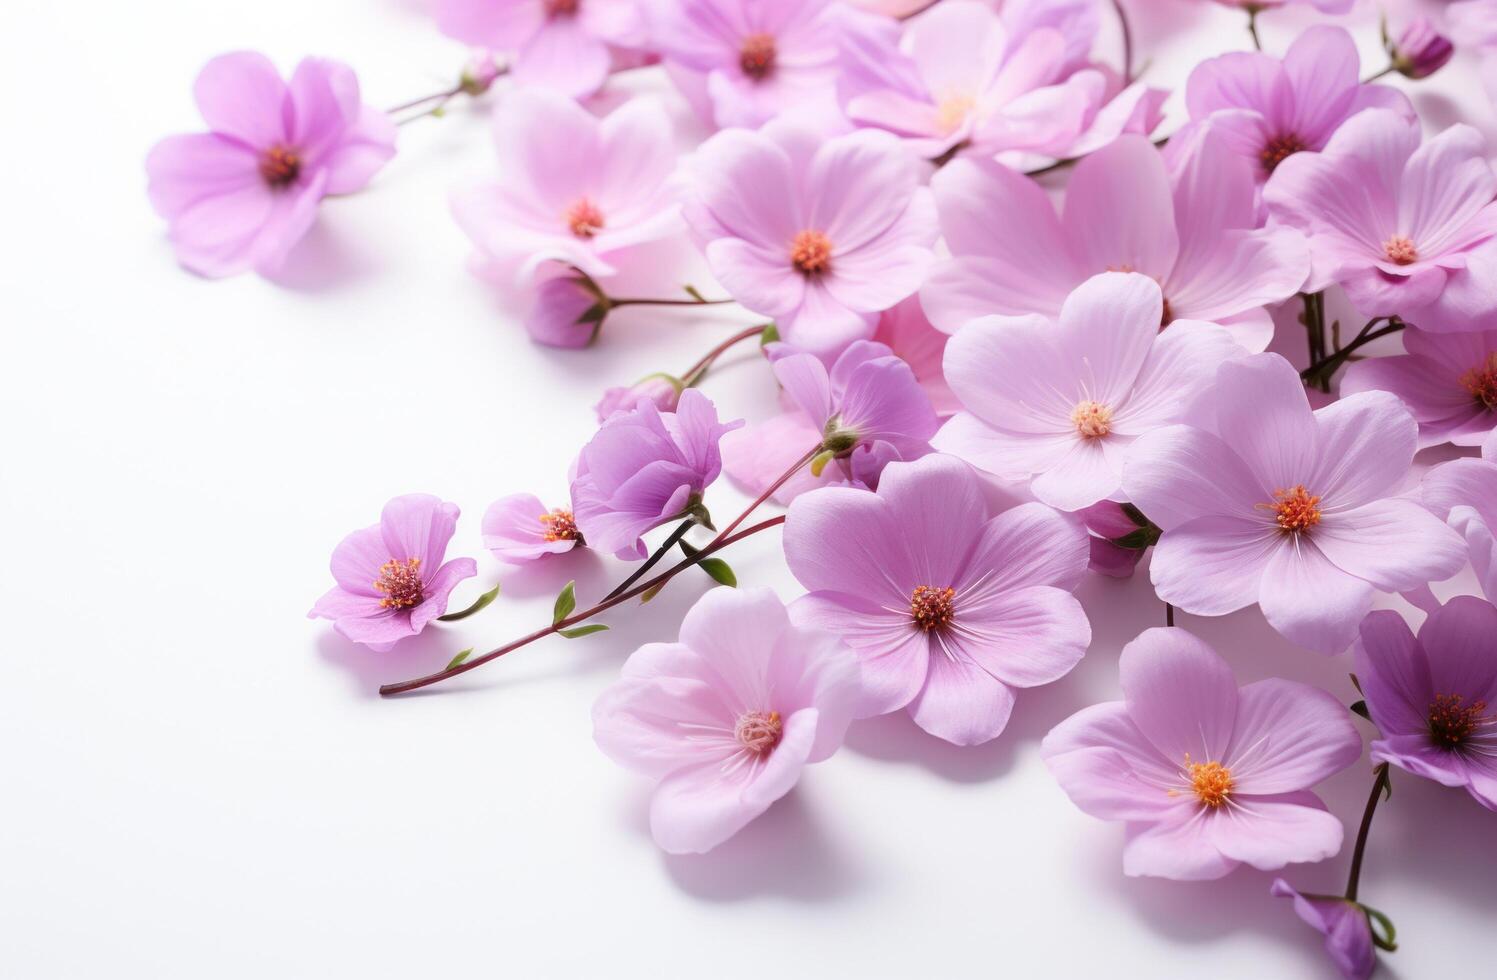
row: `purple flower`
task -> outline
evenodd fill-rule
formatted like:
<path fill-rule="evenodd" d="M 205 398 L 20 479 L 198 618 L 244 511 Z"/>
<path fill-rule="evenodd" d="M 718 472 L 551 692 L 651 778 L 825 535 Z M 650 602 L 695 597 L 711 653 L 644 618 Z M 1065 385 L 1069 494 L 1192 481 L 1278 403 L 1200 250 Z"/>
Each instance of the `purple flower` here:
<path fill-rule="evenodd" d="M 1422 79 L 1433 74 L 1449 62 L 1454 53 L 1454 46 L 1450 39 L 1439 32 L 1428 18 L 1420 16 L 1412 20 L 1392 43 L 1389 52 L 1394 66 L 1402 74 L 1412 79 Z"/>
<path fill-rule="evenodd" d="M 593 708 L 594 736 L 599 747 L 617 763 L 659 781 L 651 801 L 650 826 L 657 845 L 671 853 L 700 853 L 714 848 L 739 831 L 795 785 L 805 765 L 826 760 L 841 745 L 858 695 L 858 667 L 845 646 L 831 634 L 793 626 L 782 603 L 770 590 L 718 588 L 706 593 L 683 618 L 678 643 L 651 643 L 636 649 L 624 666 L 621 679 L 601 695 Z"/>
<path fill-rule="evenodd" d="M 541 90 L 515 92 L 504 100 L 493 119 L 501 180 L 482 183 L 453 195 L 452 214 L 483 256 L 502 262 L 520 259 L 519 277 L 529 277 L 542 263 L 554 260 L 601 278 L 616 273 L 612 260 L 617 252 L 673 234 L 679 227 L 678 210 L 666 183 L 677 163 L 671 123 L 663 108 L 653 99 L 630 100 L 602 121 L 569 99 Z"/>
<path fill-rule="evenodd" d="M 481 528 L 484 544 L 498 560 L 515 566 L 553 554 L 565 553 L 584 543 L 570 510 L 565 508 L 547 509 L 535 495 L 516 494 L 499 499 L 491 504 L 483 516 Z"/>
<path fill-rule="evenodd" d="M 434 0 L 437 25 L 446 34 L 465 43 L 514 54 L 511 72 L 519 84 L 544 86 L 575 98 L 590 95 L 601 86 L 609 73 L 611 58 L 609 44 L 629 45 L 638 41 L 643 26 L 634 0 Z"/>
<path fill-rule="evenodd" d="M 1375 969 L 1376 961 L 1373 939 L 1368 914 L 1360 904 L 1337 896 L 1301 894 L 1281 878 L 1276 878 L 1271 885 L 1270 894 L 1276 897 L 1292 897 L 1295 911 L 1301 920 L 1325 936 L 1325 950 L 1347 980 L 1367 980 Z"/>
<path fill-rule="evenodd" d="M 1434 333 L 1411 328 L 1402 333 L 1407 355 L 1370 358 L 1348 365 L 1339 390 L 1344 394 L 1370 390 L 1386 390 L 1398 396 L 1420 424 L 1420 449 L 1448 442 L 1460 446 L 1478 446 L 1497 425 L 1497 329 L 1460 333 Z"/>
<path fill-rule="evenodd" d="M 625 559 L 645 558 L 646 552 L 641 534 L 699 509 L 703 492 L 721 473 L 719 441 L 723 434 L 740 426 L 742 421 L 720 424 L 713 402 L 695 388 L 684 391 L 675 413 L 663 413 L 650 401 L 641 401 L 633 411 L 617 413 L 604 422 L 579 455 L 571 487 L 572 509 L 578 527 L 592 548 Z"/>
<path fill-rule="evenodd" d="M 1489 439 L 1484 451 L 1485 459 L 1458 459 L 1436 466 L 1425 475 L 1421 488 L 1424 505 L 1444 520 L 1464 539 L 1477 580 L 1487 598 L 1497 602 L 1497 437 Z"/>
<path fill-rule="evenodd" d="M 1123 859 L 1124 873 L 1195 881 L 1222 877 L 1244 862 L 1261 870 L 1279 869 L 1289 863 L 1319 861 L 1338 852 L 1344 829 L 1310 788 L 1354 763 L 1361 755 L 1361 740 L 1346 709 L 1329 694 L 1311 686 L 1273 678 L 1238 687 L 1227 664 L 1206 643 L 1180 627 L 1149 628 L 1124 647 L 1118 668 L 1125 700 L 1094 705 L 1061 722 L 1043 741 L 1040 755 L 1073 803 L 1094 817 L 1128 823 Z"/>
<path fill-rule="evenodd" d="M 1057 322 L 1046 316 L 990 317 L 970 323 L 949 341 L 945 374 L 964 408 L 944 424 L 933 445 L 1008 480 L 1029 481 L 1032 494 L 1042 502 L 1071 512 L 1120 493 L 1124 450 L 1143 433 L 1185 419 L 1194 401 L 1214 380 L 1219 364 L 1244 353 L 1226 330 L 1213 324 L 1178 320 L 1161 332 L 1162 296 L 1157 282 L 1138 274 L 1106 273 L 1085 281 L 1065 302 Z"/>
<path fill-rule="evenodd" d="M 1292 230 L 1258 230 L 1253 184 L 1244 161 L 1209 126 L 1188 141 L 1172 177 L 1158 151 L 1143 136 L 1127 135 L 1079 162 L 1070 180 L 1063 213 L 1058 217 L 1045 190 L 1033 180 L 991 161 L 960 159 L 941 169 L 931 180 L 951 258 L 938 263 L 919 293 L 924 309 L 938 328 L 954 333 L 968 322 L 988 315 L 1059 314 L 1067 296 L 1085 280 L 1106 271 L 1138 272 L 1150 276 L 1163 286 L 1165 324 L 1179 318 L 1221 323 L 1249 350 L 1264 349 L 1274 326 L 1263 306 L 1293 296 L 1303 282 L 1309 261 L 1303 237 Z"/>
<path fill-rule="evenodd" d="M 891 465 L 884 472 L 876 494 L 848 488 L 827 488 L 802 496 L 791 505 L 783 534 L 788 569 L 810 593 L 791 608 L 796 620 L 841 634 L 862 660 L 865 692 L 859 714 L 872 715 L 907 708 L 914 721 L 928 732 L 959 745 L 976 745 L 998 736 L 1006 726 L 1018 689 L 1048 684 L 1067 674 L 1084 655 L 1092 634 L 1084 612 L 1072 593 L 1088 564 L 1086 536 L 1077 523 L 1043 505 L 1030 503 L 991 517 L 974 472 L 951 456 L 933 455 L 914 462 Z"/>
<path fill-rule="evenodd" d="M 1396 398 L 1384 392 L 1359 392 L 1312 413 L 1297 372 L 1278 354 L 1260 354 L 1225 363 L 1217 370 L 1214 417 L 1152 431 L 1135 442 L 1124 465 L 1123 492 L 1164 531 L 1151 559 L 1151 577 L 1160 598 L 1194 614 L 1216 616 L 1258 603 L 1270 624 L 1293 643 L 1330 655 L 1349 646 L 1376 590 L 1400 592 L 1454 575 L 1466 559 L 1460 538 L 1417 502 L 1399 497 L 1416 449 L 1417 426 Z"/>
<path fill-rule="evenodd" d="M 1131 576 L 1146 550 L 1157 540 L 1159 532 L 1137 508 L 1108 500 L 1103 500 L 1076 512 L 1089 533 L 1090 554 L 1088 567 L 1092 571 L 1114 578 L 1127 578 Z"/>
<path fill-rule="evenodd" d="M 1398 315 L 1428 331 L 1449 332 L 1497 328 L 1497 297 L 1488 286 L 1497 275 L 1497 177 L 1487 160 L 1485 140 L 1475 128 L 1457 123 L 1421 145 L 1419 125 L 1389 110 L 1370 109 L 1345 122 L 1320 154 L 1295 154 L 1278 167 L 1263 193 L 1272 217 L 1309 234 L 1315 263 L 1307 292 L 1339 282 L 1358 311 L 1367 316 Z"/>
<path fill-rule="evenodd" d="M 199 75 L 194 88 L 198 108 L 211 132 L 167 137 L 155 145 L 146 160 L 151 205 L 169 224 L 169 237 L 180 262 L 191 271 L 215 278 L 252 269 L 265 275 L 275 274 L 314 222 L 323 196 L 359 191 L 394 154 L 395 128 L 387 116 L 361 103 L 357 79 L 350 68 L 333 60 L 303 59 L 288 84 L 265 56 L 251 52 L 236 52 L 210 60 Z"/>
<path fill-rule="evenodd" d="M 1344 121 L 1364 109 L 1377 107 L 1395 110 L 1410 121 L 1416 117 L 1407 97 L 1391 87 L 1361 84 L 1359 56 L 1350 34 L 1341 27 L 1315 26 L 1301 33 L 1281 60 L 1259 52 L 1234 52 L 1204 61 L 1193 70 L 1187 83 L 1186 102 L 1193 124 L 1206 120 L 1227 139 L 1234 152 L 1244 157 L 1257 181 L 1262 184 L 1285 158 L 1302 151 L 1321 151 Z"/>
<path fill-rule="evenodd" d="M 828 356 L 852 341 L 872 336 L 878 314 L 916 291 L 932 261 L 937 228 L 930 191 L 920 186 L 915 160 L 887 133 L 866 130 L 824 141 L 793 123 L 777 122 L 758 132 L 726 130 L 706 142 L 692 160 L 693 190 L 684 215 L 714 274 L 735 299 L 753 311 L 776 319 L 782 337 L 794 346 Z"/>
<path fill-rule="evenodd" d="M 1363 621 L 1354 654 L 1357 675 L 1371 718 L 1382 736 L 1370 745 L 1373 762 L 1387 762 L 1447 786 L 1463 787 L 1487 809 L 1497 811 L 1497 656 L 1493 656 L 1493 638 L 1497 636 L 1497 608 L 1476 597 L 1458 596 L 1430 612 L 1416 638 L 1402 617 L 1389 610 L 1376 610 Z"/>
<path fill-rule="evenodd" d="M 532 341 L 543 345 L 565 349 L 580 349 L 594 342 L 608 312 L 607 299 L 589 277 L 564 273 L 543 279 L 535 291 L 533 301 L 521 320 Z"/>
<path fill-rule="evenodd" d="M 610 387 L 593 408 L 600 424 L 617 412 L 632 410 L 641 399 L 650 400 L 661 412 L 673 412 L 685 387 L 681 380 L 664 372 L 649 375 L 628 387 Z"/>
<path fill-rule="evenodd" d="M 383 653 L 401 639 L 420 633 L 430 622 L 445 613 L 451 591 L 461 581 L 478 573 L 474 559 L 461 558 L 443 563 L 446 547 L 454 532 L 460 509 L 427 493 L 395 497 L 384 506 L 380 523 L 348 534 L 333 551 L 330 566 L 336 585 L 318 600 L 307 617 L 334 620 L 334 629 L 346 638 Z"/>

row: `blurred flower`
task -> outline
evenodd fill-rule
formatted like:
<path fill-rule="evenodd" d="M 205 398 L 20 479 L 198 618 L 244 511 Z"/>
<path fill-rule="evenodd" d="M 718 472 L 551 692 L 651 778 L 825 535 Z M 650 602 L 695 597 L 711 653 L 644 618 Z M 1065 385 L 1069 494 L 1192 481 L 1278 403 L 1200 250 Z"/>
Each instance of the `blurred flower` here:
<path fill-rule="evenodd" d="M 1412 20 L 1391 44 L 1389 50 L 1393 65 L 1398 72 L 1412 79 L 1422 79 L 1433 74 L 1449 62 L 1454 53 L 1454 46 L 1450 39 L 1440 34 L 1429 19 L 1421 16 Z"/>
<path fill-rule="evenodd" d="M 493 52 L 485 48 L 480 48 L 473 52 L 460 77 L 463 91 L 470 96 L 480 95 L 488 91 L 496 80 L 503 74 Z"/>

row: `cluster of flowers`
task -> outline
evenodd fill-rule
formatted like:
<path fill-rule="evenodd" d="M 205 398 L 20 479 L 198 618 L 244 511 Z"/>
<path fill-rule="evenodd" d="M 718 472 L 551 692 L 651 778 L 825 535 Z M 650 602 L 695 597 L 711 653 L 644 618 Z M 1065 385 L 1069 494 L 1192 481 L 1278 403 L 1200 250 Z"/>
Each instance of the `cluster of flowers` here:
<path fill-rule="evenodd" d="M 662 373 L 605 393 L 561 507 L 522 493 L 494 502 L 481 522 L 485 546 L 511 566 L 585 547 L 640 565 L 612 592 L 582 611 L 569 584 L 550 625 L 477 657 L 459 654 L 445 671 L 382 689 L 393 695 L 471 670 L 541 638 L 603 630 L 593 619 L 699 566 L 719 582 L 683 619 L 678 642 L 640 647 L 593 710 L 597 742 L 609 756 L 657 781 L 650 826 L 662 849 L 705 852 L 734 834 L 836 750 L 853 720 L 903 709 L 934 737 L 969 746 L 1001 735 L 1019 690 L 1058 681 L 1087 653 L 1092 629 L 1074 591 L 1088 571 L 1126 577 L 1148 550 L 1150 581 L 1169 610 L 1215 617 L 1253 606 L 1293 645 L 1333 656 L 1352 648 L 1362 699 L 1349 709 L 1328 692 L 1279 678 L 1241 686 L 1207 644 L 1175 625 L 1144 631 L 1120 653 L 1121 701 L 1091 706 L 1055 727 L 1041 750 L 1059 785 L 1084 812 L 1126 824 L 1125 873 L 1193 880 L 1328 858 L 1341 850 L 1344 829 L 1312 789 L 1363 757 L 1353 710 L 1373 723 L 1374 786 L 1344 895 L 1307 895 L 1275 880 L 1348 976 L 1366 977 L 1393 924 L 1356 895 L 1370 816 L 1392 765 L 1457 788 L 1497 811 L 1497 252 L 1497 179 L 1478 131 L 1456 124 L 1426 140 L 1412 105 L 1397 89 L 1365 81 L 1351 34 L 1327 23 L 1304 30 L 1280 56 L 1255 49 L 1202 61 L 1183 83 L 1184 124 L 1158 139 L 1166 91 L 1134 79 L 1125 5 L 1095 0 L 436 0 L 438 28 L 481 50 L 452 88 L 385 113 L 364 106 L 349 68 L 312 58 L 286 82 L 260 54 L 229 54 L 208 64 L 195 91 L 210 133 L 166 138 L 149 156 L 150 192 L 182 264 L 204 275 L 277 271 L 314 219 L 321 197 L 360 189 L 393 154 L 395 126 L 512 78 L 494 113 L 499 179 L 455 194 L 452 209 L 482 258 L 533 300 L 525 325 L 538 343 L 585 348 L 620 305 L 709 301 L 618 298 L 606 290 L 621 254 L 644 243 L 686 234 L 733 302 L 771 322 L 726 339 L 681 376 Z M 478 570 L 470 557 L 443 562 L 459 509 L 430 495 L 392 499 L 377 525 L 350 534 L 332 554 L 333 587 L 311 610 L 374 650 L 489 605 L 497 590 L 450 614 L 449 594 Z M 718 355 L 755 338 L 783 392 L 779 413 L 754 425 L 724 421 L 700 386 Z M 600 119 L 583 104 L 613 73 L 658 64 L 711 134 L 684 160 L 662 103 L 638 96 Z M 719 551 L 782 524 L 784 561 L 806 593 L 787 605 L 767 589 L 739 588 Z M 1423 79 L 1452 58 L 1452 43 L 1421 20 L 1385 40 L 1389 73 Z M 1302 371 L 1272 352 L 1275 307 L 1300 304 L 1310 360 Z M 1463 0 L 1448 11 L 1476 49 L 1497 48 L 1497 0 Z M 755 499 L 718 532 L 705 495 L 723 472 Z M 1093 44 L 1109 9 L 1122 19 L 1122 67 L 1094 63 Z M 1485 596 L 1437 602 L 1428 588 L 1471 563 Z M 1325 318 L 1326 291 L 1339 293 L 1367 323 L 1348 343 Z M 1403 593 L 1428 613 L 1416 637 L 1399 613 L 1371 610 L 1377 593 Z M 1416 452 L 1440 444 L 1482 448 L 1413 478 Z M 986 483 L 1024 490 L 1033 501 L 993 513 Z M 1293 0 L 1216 0 L 1243 9 L 1256 48 L 1256 17 Z M 1368 358 L 1367 344 L 1395 333 L 1406 353 Z M 784 515 L 747 523 L 769 501 L 789 506 Z M 1344 13 L 1352 0 L 1310 0 L 1324 14 Z M 716 532 L 700 547 L 686 541 L 693 526 Z M 653 550 L 646 535 L 676 525 Z"/>

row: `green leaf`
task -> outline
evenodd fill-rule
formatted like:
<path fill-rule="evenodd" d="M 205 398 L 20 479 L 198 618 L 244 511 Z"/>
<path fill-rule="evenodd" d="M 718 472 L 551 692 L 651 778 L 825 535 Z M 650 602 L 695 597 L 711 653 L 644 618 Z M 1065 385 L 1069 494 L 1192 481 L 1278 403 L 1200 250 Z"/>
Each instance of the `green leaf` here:
<path fill-rule="evenodd" d="M 775 343 L 780 341 L 780 334 L 777 325 L 773 321 L 764 326 L 760 339 L 760 347 L 766 346 L 771 343 Z"/>
<path fill-rule="evenodd" d="M 576 609 L 575 588 L 575 580 L 568 582 L 557 597 L 553 610 L 553 625 L 558 624 L 569 616 Z"/>
<path fill-rule="evenodd" d="M 573 639 L 608 630 L 609 626 L 602 624 L 592 624 L 559 631 L 559 635 L 569 639 Z"/>
<path fill-rule="evenodd" d="M 727 563 L 720 559 L 714 558 L 707 558 L 700 561 L 697 565 L 709 576 L 722 585 L 736 588 L 738 583 L 734 573 Z"/>
<path fill-rule="evenodd" d="M 465 609 L 437 617 L 439 622 L 452 622 L 464 619 L 480 611 L 492 603 L 499 593 L 501 586 L 497 584 L 494 588 L 480 596 L 475 602 Z"/>
<path fill-rule="evenodd" d="M 683 288 L 688 295 L 699 303 L 704 304 L 708 302 L 704 296 L 691 284 L 686 284 Z"/>
<path fill-rule="evenodd" d="M 450 670 L 462 664 L 472 653 L 474 648 L 471 647 L 458 652 L 447 665 L 445 670 Z"/>
<path fill-rule="evenodd" d="M 640 595 L 640 600 L 642 604 L 647 603 L 657 596 L 667 583 L 661 582 L 650 588 Z"/>

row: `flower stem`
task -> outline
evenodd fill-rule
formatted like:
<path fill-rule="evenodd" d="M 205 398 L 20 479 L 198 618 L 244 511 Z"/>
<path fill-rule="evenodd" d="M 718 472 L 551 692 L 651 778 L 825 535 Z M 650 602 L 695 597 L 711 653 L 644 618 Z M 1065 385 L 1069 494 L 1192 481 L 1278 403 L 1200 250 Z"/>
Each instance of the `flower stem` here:
<path fill-rule="evenodd" d="M 1122 44 L 1122 85 L 1126 88 L 1133 80 L 1132 62 L 1133 58 L 1133 40 L 1129 22 L 1121 0 L 1112 0 L 1120 28 Z"/>
<path fill-rule="evenodd" d="M 1175 626 L 1174 608 L 1172 604 L 1166 602 L 1166 626 L 1171 627 Z"/>
<path fill-rule="evenodd" d="M 694 298 L 686 299 L 634 298 L 615 299 L 610 297 L 609 302 L 610 307 L 638 306 L 642 305 L 655 306 L 684 306 L 717 305 L 729 304 L 735 302 L 732 298 L 715 300 L 698 299 Z"/>
<path fill-rule="evenodd" d="M 1375 780 L 1365 808 L 1354 849 L 1345 895 L 1347 901 L 1356 901 L 1367 840 L 1374 813 L 1380 798 L 1389 787 L 1389 763 L 1383 762 L 1375 770 Z"/>
<path fill-rule="evenodd" d="M 761 324 L 744 330 L 731 336 L 708 352 L 681 376 L 684 387 L 692 387 L 696 385 L 720 356 L 739 343 L 749 339 L 763 335 L 766 325 Z"/>
<path fill-rule="evenodd" d="M 612 599 L 629 588 L 661 560 L 666 554 L 670 552 L 696 522 L 692 516 L 682 521 L 648 559 L 618 586 L 603 598 Z"/>
<path fill-rule="evenodd" d="M 724 529 L 712 543 L 715 544 L 727 537 L 756 509 L 767 500 L 802 468 L 809 463 L 822 451 L 822 445 L 818 444 L 799 459 L 754 500 L 749 504 L 747 508 Z"/>
<path fill-rule="evenodd" d="M 1262 52 L 1263 48 L 1257 27 L 1257 18 L 1261 8 L 1255 5 L 1250 5 L 1245 8 L 1248 14 L 1248 19 L 1247 28 L 1252 40 L 1255 50 Z"/>
<path fill-rule="evenodd" d="M 1397 66 L 1391 63 L 1380 71 L 1361 80 L 1361 84 L 1368 84 L 1381 79 L 1397 71 Z"/>
<path fill-rule="evenodd" d="M 1403 330 L 1406 325 L 1397 315 L 1387 317 L 1377 317 L 1370 320 L 1350 343 L 1331 354 L 1319 360 L 1312 360 L 1311 364 L 1300 373 L 1301 379 L 1307 383 L 1317 380 L 1324 386 L 1323 390 L 1328 390 L 1330 376 L 1360 348 L 1380 338 Z M 1373 328 L 1384 321 L 1388 324 L 1378 329 Z"/>

